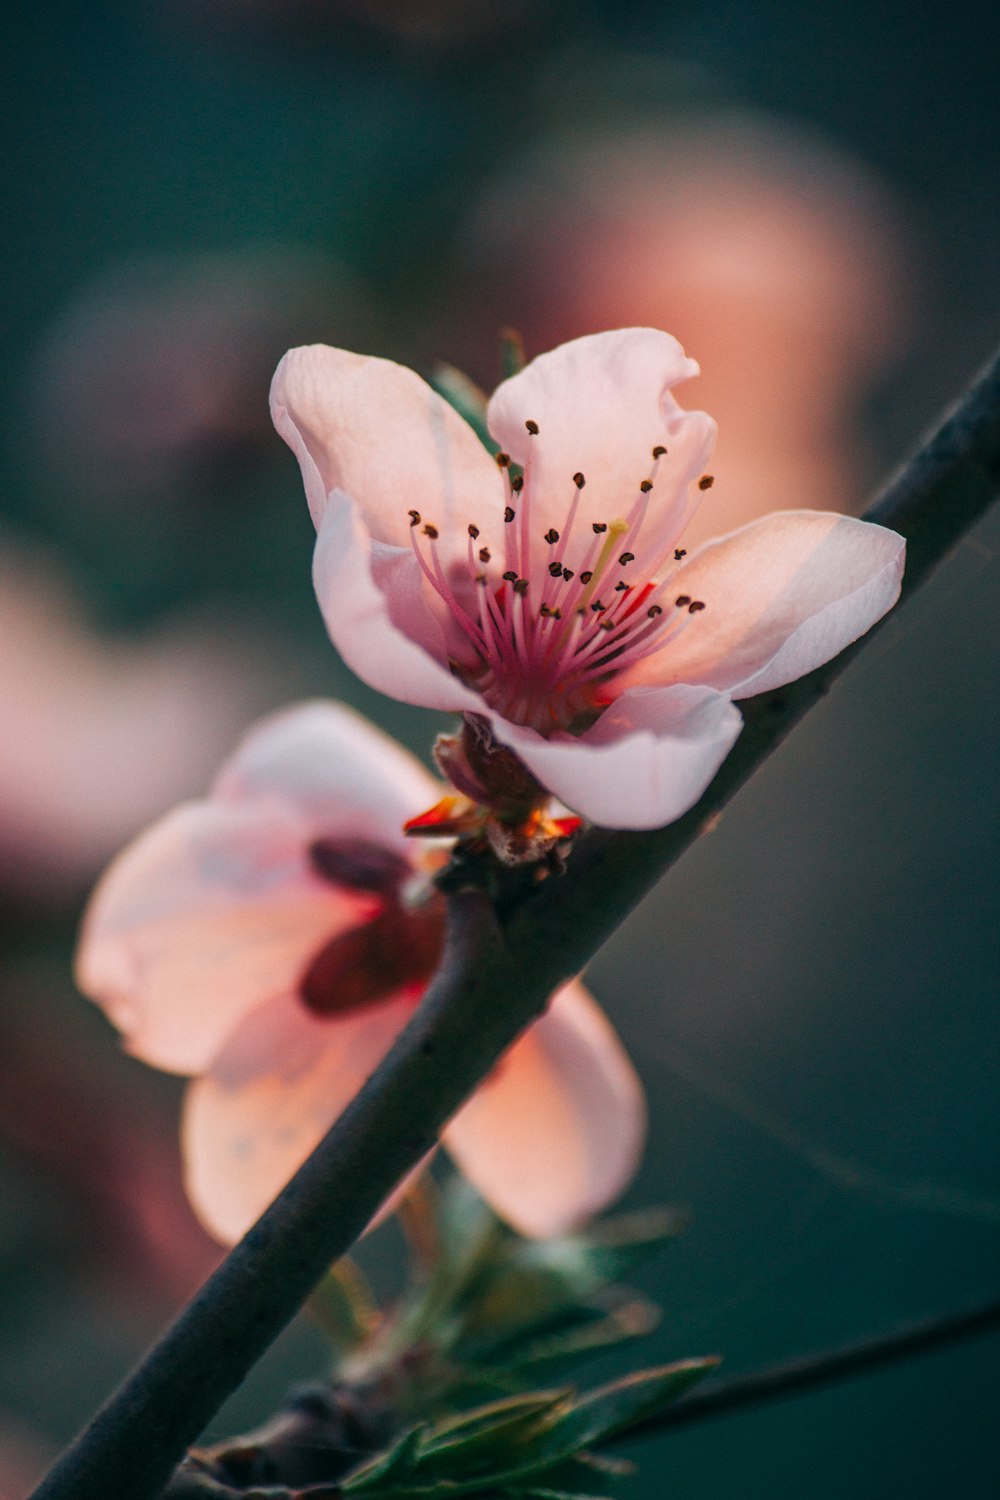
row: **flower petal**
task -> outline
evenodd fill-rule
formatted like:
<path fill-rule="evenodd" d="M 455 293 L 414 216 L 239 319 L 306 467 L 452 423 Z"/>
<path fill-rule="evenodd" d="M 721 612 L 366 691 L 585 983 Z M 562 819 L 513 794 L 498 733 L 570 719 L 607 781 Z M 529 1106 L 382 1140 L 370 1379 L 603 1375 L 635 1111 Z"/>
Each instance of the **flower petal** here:
<path fill-rule="evenodd" d="M 639 671 L 643 681 L 705 683 L 734 697 L 748 697 L 794 680 L 829 660 L 864 633 L 893 606 L 899 596 L 906 546 L 899 534 L 882 527 L 832 513 L 793 511 L 771 514 L 700 548 L 676 574 L 677 591 L 707 604 L 680 637 Z"/>
<path fill-rule="evenodd" d="M 294 705 L 259 722 L 220 771 L 212 793 L 223 800 L 242 803 L 260 797 L 285 796 L 305 818 L 312 840 L 329 833 L 341 838 L 364 838 L 412 854 L 412 845 L 402 832 L 402 824 L 425 809 L 441 796 L 441 786 L 409 752 L 344 704 L 318 700 Z"/>
<path fill-rule="evenodd" d="M 154 824 L 114 861 L 95 890 L 87 911 L 76 964 L 77 982 L 124 1034 L 128 1050 L 155 1066 L 182 1073 L 204 1069 L 236 1022 L 255 1004 L 290 987 L 320 945 L 370 911 L 371 899 L 351 896 L 315 876 L 307 864 L 308 831 L 299 815 L 286 804 L 259 800 L 248 806 L 203 802 L 184 805 Z"/>
<path fill-rule="evenodd" d="M 303 1162 L 377 1066 L 414 1010 L 411 998 L 399 998 L 347 1016 L 319 1019 L 308 1012 L 294 994 L 275 997 L 251 1012 L 231 1036 L 209 1071 L 188 1087 L 181 1130 L 186 1189 L 200 1219 L 211 1233 L 226 1243 L 236 1241 L 250 1227 Z"/>
<path fill-rule="evenodd" d="M 703 470 L 714 445 L 716 425 L 704 412 L 681 410 L 670 387 L 698 375 L 698 368 L 672 336 L 654 329 L 632 328 L 579 338 L 533 360 L 522 372 L 499 385 L 488 407 L 488 423 L 495 438 L 521 465 L 533 464 L 526 490 L 530 490 L 534 530 L 561 529 L 575 489 L 572 480 L 577 471 L 586 476 L 573 535 L 577 546 L 593 540 L 591 525 L 627 517 L 652 469 L 654 446 L 665 446 L 638 543 L 629 542 L 640 571 L 674 542 L 695 503 L 688 488 Z M 530 437 L 525 426 L 529 419 L 539 425 L 538 437 Z M 577 568 L 581 558 L 574 552 L 568 559 Z"/>
<path fill-rule="evenodd" d="M 563 735 L 544 739 L 533 730 L 490 716 L 497 739 L 513 748 L 541 783 L 573 811 L 603 827 L 637 829 L 659 827 L 675 820 L 694 805 L 731 748 L 742 727 L 742 718 L 725 695 L 706 688 L 677 685 L 666 688 L 632 688 L 623 693 L 582 737 Z"/>
<path fill-rule="evenodd" d="M 519 1232 L 541 1238 L 564 1233 L 602 1209 L 627 1186 L 639 1163 L 647 1120 L 641 1085 L 620 1042 L 603 1013 L 580 983 L 574 981 L 557 992 L 548 1011 L 511 1049 L 447 1127 L 443 1139 L 452 1157 L 495 1210 Z"/>
<path fill-rule="evenodd" d="M 413 371 L 392 362 L 317 344 L 290 350 L 278 365 L 271 387 L 271 411 L 276 428 L 298 457 L 312 517 L 318 528 L 331 490 L 340 489 L 355 499 L 374 540 L 409 548 L 410 508 L 416 509 L 445 534 L 454 531 L 465 548 L 467 524 L 474 521 L 484 528 L 503 511 L 502 482 L 496 467 L 469 425 Z"/>
<path fill-rule="evenodd" d="M 449 670 L 445 634 L 423 595 L 420 570 L 412 553 L 373 543 L 363 519 L 347 496 L 335 491 L 320 521 L 313 564 L 314 587 L 331 638 L 347 665 L 371 687 L 401 701 L 446 711 L 476 710 L 480 705 L 479 697 L 464 687 Z"/>

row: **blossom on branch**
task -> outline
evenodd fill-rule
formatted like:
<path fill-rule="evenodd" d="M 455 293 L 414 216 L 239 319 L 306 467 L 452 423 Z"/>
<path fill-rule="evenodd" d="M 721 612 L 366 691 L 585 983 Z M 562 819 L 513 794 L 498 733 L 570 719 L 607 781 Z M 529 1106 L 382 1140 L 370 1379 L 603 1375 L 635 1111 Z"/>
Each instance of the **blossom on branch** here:
<path fill-rule="evenodd" d="M 328 630 L 346 662 L 370 685 L 404 701 L 475 716 L 568 808 L 598 824 L 627 828 L 656 827 L 678 818 L 698 799 L 738 736 L 743 720 L 732 702 L 800 678 L 869 629 L 897 600 L 905 545 L 894 532 L 842 516 L 811 511 L 777 512 L 687 553 L 683 531 L 713 480 L 706 472 L 716 428 L 706 413 L 681 409 L 671 389 L 699 372 L 673 337 L 642 327 L 591 336 L 560 346 L 501 384 L 488 405 L 487 421 L 500 452 L 492 460 L 471 427 L 413 372 L 391 362 L 316 345 L 289 351 L 276 371 L 271 396 L 274 424 L 298 457 L 317 534 L 313 579 Z"/>
<path fill-rule="evenodd" d="M 401 828 L 442 790 L 415 759 L 353 712 L 336 703 L 312 702 L 286 710 L 260 723 L 222 769 L 207 799 L 183 805 L 156 823 L 117 858 L 95 891 L 86 916 L 76 969 L 80 987 L 103 1007 L 133 1054 L 160 1068 L 193 1076 L 185 1101 L 182 1135 L 188 1193 L 203 1223 L 221 1240 L 234 1241 L 250 1226 L 322 1137 L 376 1067 L 412 1015 L 437 965 L 443 940 L 443 899 L 429 879 L 435 854 L 408 841 Z M 444 1143 L 462 1170 L 500 1215 L 523 1234 L 556 1235 L 598 1211 L 621 1191 L 637 1166 L 646 1124 L 641 1087 L 614 1031 L 582 985 L 573 981 L 556 992 L 545 1015 L 520 1038 L 443 1132 Z"/>

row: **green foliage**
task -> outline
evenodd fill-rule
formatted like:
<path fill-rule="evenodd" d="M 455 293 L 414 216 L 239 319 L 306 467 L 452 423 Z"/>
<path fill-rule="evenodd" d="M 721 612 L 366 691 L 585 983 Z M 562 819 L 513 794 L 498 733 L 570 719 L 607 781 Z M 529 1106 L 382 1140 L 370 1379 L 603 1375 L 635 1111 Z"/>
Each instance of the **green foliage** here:
<path fill-rule="evenodd" d="M 573 1388 L 533 1393 L 481 1406 L 458 1417 L 410 1429 L 387 1453 L 363 1464 L 343 1481 L 344 1494 L 370 1500 L 415 1500 L 462 1496 L 533 1497 L 537 1500 L 605 1495 L 624 1467 L 591 1451 L 643 1424 L 681 1396 L 717 1362 L 710 1359 L 687 1361 L 631 1375 L 580 1396 Z"/>

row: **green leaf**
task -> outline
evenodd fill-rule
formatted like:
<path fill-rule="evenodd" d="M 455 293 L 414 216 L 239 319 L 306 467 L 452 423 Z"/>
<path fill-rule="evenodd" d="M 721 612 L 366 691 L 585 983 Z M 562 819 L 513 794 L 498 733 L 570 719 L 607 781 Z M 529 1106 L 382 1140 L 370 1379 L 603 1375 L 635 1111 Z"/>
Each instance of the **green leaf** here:
<path fill-rule="evenodd" d="M 430 375 L 429 382 L 433 389 L 447 401 L 472 428 L 490 453 L 495 454 L 498 450 L 498 446 L 491 437 L 486 422 L 487 397 L 473 381 L 461 371 L 445 362 L 435 366 Z"/>
<path fill-rule="evenodd" d="M 406 1479 L 414 1470 L 421 1441 L 427 1429 L 427 1424 L 419 1424 L 405 1432 L 387 1452 L 367 1462 L 352 1473 L 343 1485 L 345 1492 L 349 1490 L 367 1491 L 372 1489 L 381 1490 L 385 1485 L 390 1487 Z"/>
<path fill-rule="evenodd" d="M 565 1390 L 503 1400 L 438 1426 L 424 1444 L 419 1460 L 422 1479 L 431 1475 L 456 1479 L 482 1470 L 491 1463 L 494 1469 L 508 1467 L 518 1451 L 529 1451 L 541 1436 L 555 1425 L 572 1409 L 573 1391 Z"/>
<path fill-rule="evenodd" d="M 572 1436 L 576 1447 L 581 1449 L 600 1444 L 625 1433 L 670 1405 L 719 1364 L 717 1357 L 681 1361 L 665 1366 L 635 1373 L 601 1387 L 582 1398 L 561 1426 L 558 1436 Z"/>

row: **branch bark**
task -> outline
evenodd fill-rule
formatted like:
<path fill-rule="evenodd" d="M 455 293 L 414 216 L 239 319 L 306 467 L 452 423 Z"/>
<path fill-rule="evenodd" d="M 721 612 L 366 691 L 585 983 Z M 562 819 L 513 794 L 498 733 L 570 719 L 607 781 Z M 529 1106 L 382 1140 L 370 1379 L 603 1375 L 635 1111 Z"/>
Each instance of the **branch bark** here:
<path fill-rule="evenodd" d="M 681 855 L 868 640 L 871 633 L 836 660 L 795 684 L 747 703 L 744 734 L 697 806 L 676 823 L 652 833 L 588 832 L 574 852 L 566 878 L 551 881 L 500 919 L 479 893 L 452 896 L 445 959 L 417 1014 L 383 1063 L 296 1176 L 42 1482 L 32 1500 L 155 1500 L 186 1449 L 297 1310 L 330 1263 L 348 1250 L 395 1184 L 431 1148 L 439 1130 L 522 1030 L 541 1013 L 552 990 L 579 970 L 664 871 Z M 865 517 L 903 532 L 910 547 L 903 594 L 913 591 L 987 508 L 1000 488 L 1000 358 L 995 360 L 907 465 L 890 482 Z"/>

